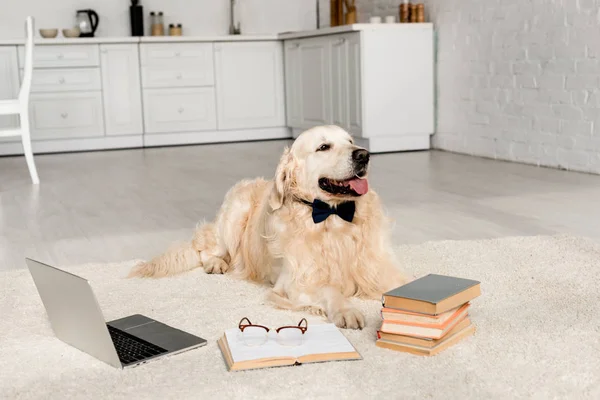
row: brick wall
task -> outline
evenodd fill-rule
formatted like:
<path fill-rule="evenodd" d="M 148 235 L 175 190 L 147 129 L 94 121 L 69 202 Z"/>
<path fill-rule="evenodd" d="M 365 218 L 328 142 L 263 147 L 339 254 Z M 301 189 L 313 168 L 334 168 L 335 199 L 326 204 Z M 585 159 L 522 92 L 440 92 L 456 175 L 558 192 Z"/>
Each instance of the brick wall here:
<path fill-rule="evenodd" d="M 450 151 L 519 162 L 589 172 L 600 173 L 600 0 L 424 0 L 427 18 L 435 24 L 437 40 L 437 126 L 433 141 L 434 147 Z M 400 0 L 357 0 L 360 22 L 366 21 L 370 15 L 382 16 L 396 13 Z"/>
<path fill-rule="evenodd" d="M 589 172 L 600 173 L 600 25 L 599 0 L 427 0 L 426 5 L 437 32 L 437 83 L 438 93 L 437 132 L 432 141 L 435 147 L 447 150 L 501 159 Z"/>

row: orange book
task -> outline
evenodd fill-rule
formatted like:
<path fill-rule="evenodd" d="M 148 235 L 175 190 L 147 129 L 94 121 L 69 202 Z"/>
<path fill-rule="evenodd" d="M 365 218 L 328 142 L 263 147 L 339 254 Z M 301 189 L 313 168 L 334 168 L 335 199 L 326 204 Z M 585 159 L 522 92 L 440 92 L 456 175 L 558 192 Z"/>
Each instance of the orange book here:
<path fill-rule="evenodd" d="M 377 333 L 378 339 L 382 339 L 386 341 L 402 344 L 418 346 L 428 348 L 432 348 L 440 344 L 456 333 L 457 333 L 472 324 L 468 316 L 460 322 L 443 337 L 439 339 L 420 338 L 416 337 L 401 335 L 387 333 L 379 331 Z"/>
<path fill-rule="evenodd" d="M 381 311 L 381 316 L 383 320 L 403 322 L 404 323 L 423 323 L 439 325 L 454 317 L 456 313 L 464 307 L 469 306 L 469 302 L 463 305 L 450 310 L 444 313 L 436 315 L 432 315 L 424 314 L 384 307 Z"/>
<path fill-rule="evenodd" d="M 384 339 L 380 339 L 376 341 L 376 346 L 379 347 L 413 354 L 417 355 L 430 356 L 437 354 L 449 347 L 474 334 L 476 329 L 470 322 L 466 327 L 452 334 L 432 347 L 426 347 L 401 343 L 391 341 Z"/>
<path fill-rule="evenodd" d="M 434 339 L 440 339 L 460 322 L 468 316 L 468 305 L 465 305 L 455 313 L 453 318 L 447 320 L 441 324 L 432 324 L 411 322 L 411 323 L 383 320 L 380 331 L 387 333 L 409 336 Z"/>

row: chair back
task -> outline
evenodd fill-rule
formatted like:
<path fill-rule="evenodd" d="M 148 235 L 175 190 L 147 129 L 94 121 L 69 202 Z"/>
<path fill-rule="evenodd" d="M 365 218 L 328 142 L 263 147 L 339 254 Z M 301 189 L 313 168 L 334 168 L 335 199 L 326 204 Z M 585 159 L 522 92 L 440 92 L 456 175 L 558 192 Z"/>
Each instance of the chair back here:
<path fill-rule="evenodd" d="M 23 78 L 19 94 L 19 102 L 28 104 L 31 87 L 33 64 L 33 52 L 34 44 L 33 40 L 34 24 L 34 17 L 28 16 L 25 23 L 26 42 L 25 43 L 25 61 Z"/>

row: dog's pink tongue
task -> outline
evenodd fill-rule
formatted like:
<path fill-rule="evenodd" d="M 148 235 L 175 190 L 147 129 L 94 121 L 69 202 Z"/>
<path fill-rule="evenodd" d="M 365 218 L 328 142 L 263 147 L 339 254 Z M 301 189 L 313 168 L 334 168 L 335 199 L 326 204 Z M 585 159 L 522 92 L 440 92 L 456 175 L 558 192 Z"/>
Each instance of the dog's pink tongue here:
<path fill-rule="evenodd" d="M 348 183 L 353 190 L 360 195 L 363 195 L 367 193 L 369 189 L 368 182 L 369 181 L 366 179 L 355 178 L 349 181 L 348 182 Z"/>

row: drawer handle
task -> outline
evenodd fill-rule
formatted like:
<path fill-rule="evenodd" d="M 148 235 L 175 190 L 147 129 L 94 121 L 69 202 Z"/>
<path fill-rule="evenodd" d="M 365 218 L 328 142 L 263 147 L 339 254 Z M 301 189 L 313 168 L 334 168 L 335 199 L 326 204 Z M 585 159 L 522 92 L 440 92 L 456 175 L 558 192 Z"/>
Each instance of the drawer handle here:
<path fill-rule="evenodd" d="M 64 84 L 65 82 L 64 76 L 63 78 L 62 76 L 59 80 L 60 85 L 61 84 Z"/>
<path fill-rule="evenodd" d="M 300 43 L 294 43 L 293 47 L 295 48 L 299 48 L 300 47 Z"/>
<path fill-rule="evenodd" d="M 339 45 L 344 44 L 346 40 L 345 38 L 342 38 L 338 40 L 336 44 Z"/>
<path fill-rule="evenodd" d="M 182 74 L 179 74 L 175 77 L 179 80 L 182 79 Z"/>
<path fill-rule="evenodd" d="M 179 109 L 178 107 L 178 113 L 180 113 L 180 114 L 184 112 L 184 108 L 180 107 Z"/>
<path fill-rule="evenodd" d="M 61 113 L 61 117 L 64 119 L 66 119 L 68 117 L 68 113 Z"/>
<path fill-rule="evenodd" d="M 59 59 L 63 59 L 64 57 L 65 56 L 61 53 L 62 54 L 58 54 L 57 58 Z"/>
<path fill-rule="evenodd" d="M 175 55 L 176 57 L 180 57 L 181 53 L 180 55 L 180 52 L 176 52 Z"/>

